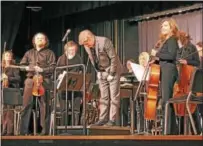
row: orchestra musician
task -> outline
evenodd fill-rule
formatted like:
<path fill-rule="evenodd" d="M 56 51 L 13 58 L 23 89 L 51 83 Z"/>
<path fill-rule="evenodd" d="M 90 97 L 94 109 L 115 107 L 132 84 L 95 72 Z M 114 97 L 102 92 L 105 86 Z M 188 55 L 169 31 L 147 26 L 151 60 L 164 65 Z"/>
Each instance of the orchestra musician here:
<path fill-rule="evenodd" d="M 154 49 L 152 50 L 151 55 L 155 56 L 159 59 L 159 63 L 161 71 L 161 84 L 162 104 L 162 108 L 164 112 L 165 110 L 165 105 L 168 100 L 173 97 L 173 88 L 174 84 L 177 79 L 178 73 L 176 65 L 176 58 L 178 49 L 179 49 L 177 41 L 178 37 L 178 28 L 176 23 L 174 19 L 167 19 L 169 20 L 164 20 L 161 25 L 161 31 L 159 40 L 156 45 L 157 46 L 155 47 L 160 49 L 158 51 Z M 168 135 L 172 134 L 173 135 L 177 134 L 177 127 L 175 117 L 174 109 L 171 106 L 169 109 L 169 114 L 168 129 L 166 129 L 166 134 Z M 165 129 L 163 127 L 163 133 Z M 164 125 L 165 120 L 162 124 Z"/>
<path fill-rule="evenodd" d="M 3 53 L 2 60 L 2 73 L 1 84 L 3 88 L 19 88 L 20 79 L 19 70 L 20 69 L 12 68 L 8 67 L 16 62 L 15 61 L 13 58 L 13 53 L 10 51 L 6 51 Z M 13 114 L 14 114 L 12 109 L 16 108 L 15 107 L 8 105 L 3 105 L 4 107 L 3 118 L 2 125 L 3 123 L 2 135 L 13 135 L 13 130 L 14 122 L 13 124 L 14 119 L 13 118 Z M 4 97 L 7 98 L 13 98 L 11 97 Z"/>
<path fill-rule="evenodd" d="M 200 59 L 200 68 L 203 68 L 203 52 L 202 45 L 203 43 L 202 42 L 198 42 L 196 45 L 196 47 L 198 51 Z"/>
<path fill-rule="evenodd" d="M 78 46 L 74 41 L 70 41 L 66 43 L 64 47 L 64 54 L 61 56 L 59 58 L 57 62 L 57 67 L 62 66 L 72 65 L 77 64 L 81 64 L 82 62 L 81 57 L 77 54 Z M 76 92 L 75 90 L 74 95 L 74 122 L 76 122 L 72 125 L 78 125 L 80 117 L 79 118 L 80 112 L 80 105 L 82 97 L 82 93 L 80 92 Z M 65 107 L 65 102 L 66 93 L 64 92 L 62 92 L 60 105 L 61 105 L 64 110 Z M 82 69 L 81 67 L 73 67 L 68 69 L 69 72 L 75 72 L 79 73 L 83 70 Z M 66 69 L 62 69 L 64 70 L 58 70 L 60 71 L 56 73 L 59 74 L 60 72 L 59 78 L 63 77 L 62 76 L 62 72 L 65 71 L 66 71 Z M 71 100 L 72 94 L 72 93 L 70 90 L 68 93 L 68 100 Z M 67 60 L 68 58 L 68 62 Z"/>
<path fill-rule="evenodd" d="M 179 46 L 180 49 L 179 49 L 177 57 L 180 64 L 190 65 L 195 67 L 199 67 L 200 63 L 199 54 L 198 54 L 196 46 L 191 43 L 191 37 L 186 33 L 182 31 L 179 31 L 179 38 L 178 42 Z M 195 124 L 197 127 L 197 132 L 199 135 L 200 131 L 200 120 L 198 115 L 198 111 L 196 110 L 194 114 L 193 112 L 193 119 L 194 117 Z M 181 117 L 180 121 L 181 125 L 180 133 L 183 134 L 184 122 L 184 117 Z"/>
<path fill-rule="evenodd" d="M 92 125 L 98 126 L 102 126 L 103 125 L 108 126 L 112 126 L 116 125 L 116 119 L 118 119 L 118 114 L 120 103 L 120 75 L 122 72 L 122 65 L 110 39 L 106 38 L 107 37 L 96 36 L 89 30 L 84 30 L 80 32 L 79 37 L 79 44 L 84 46 L 85 49 L 88 55 L 90 60 L 96 71 L 100 89 L 101 96 L 100 101 L 100 107 L 99 105 L 100 110 L 99 121 Z M 110 108 L 109 105 L 109 100 L 110 102 Z"/>
<path fill-rule="evenodd" d="M 203 51 L 202 47 L 203 43 L 202 42 L 198 42 L 197 44 L 196 42 L 196 47 L 198 51 L 200 59 L 200 64 L 199 68 L 203 69 Z M 202 121 L 203 119 L 203 105 L 201 104 L 199 106 L 199 110 L 201 115 Z M 202 132 L 201 135 L 203 132 L 203 124 L 202 127 Z"/>
<path fill-rule="evenodd" d="M 28 129 L 33 103 L 33 98 L 32 91 L 34 87 L 34 83 L 39 80 L 34 81 L 34 76 L 35 76 L 37 72 L 38 74 L 43 76 L 43 82 L 42 84 L 45 89 L 45 91 L 50 89 L 52 86 L 51 77 L 53 74 L 55 67 L 56 63 L 55 62 L 55 55 L 53 51 L 48 48 L 49 42 L 48 37 L 43 33 L 36 33 L 32 39 L 33 47 L 35 47 L 31 49 L 26 52 L 22 59 L 20 63 L 22 65 L 29 65 L 25 68 L 28 73 L 27 72 L 27 77 L 24 83 L 23 104 L 24 109 L 22 113 L 20 132 L 21 135 L 26 135 L 30 133 L 28 133 Z M 41 135 L 45 135 L 48 131 L 47 127 L 45 127 L 49 124 L 45 124 L 45 118 L 46 118 L 48 114 L 49 100 L 49 96 L 43 95 L 42 96 L 38 98 L 39 105 L 40 111 L 40 125 L 42 128 Z"/>
<path fill-rule="evenodd" d="M 122 121 L 123 119 L 123 126 L 127 126 L 128 124 L 128 110 L 130 103 L 129 98 L 121 98 L 121 102 L 123 109 L 122 107 L 121 112 L 123 116 Z M 141 54 L 140 52 L 139 59 L 139 64 L 144 67 L 146 67 L 149 60 L 149 54 L 146 52 L 142 52 Z M 131 75 L 133 75 L 133 71 L 131 65 L 131 63 L 134 63 L 134 60 L 130 59 L 131 60 L 127 60 L 126 65 L 126 66 L 128 70 L 128 76 L 130 72 Z M 141 120 L 140 131 L 143 131 L 144 129 L 144 119 L 143 114 L 142 112 L 140 116 Z M 125 76 L 122 76 L 121 79 L 121 81 L 124 80 Z M 135 119 L 136 119 L 137 116 L 137 112 L 135 111 Z M 137 124 L 137 120 L 135 120 L 135 121 L 135 128 Z M 135 109 L 136 111 L 136 106 L 135 104 Z"/>
<path fill-rule="evenodd" d="M 122 98 L 121 96 L 121 108 L 122 106 L 121 111 L 122 117 L 121 115 L 122 121 L 123 121 L 122 126 L 128 126 L 129 116 L 128 111 L 130 103 L 129 98 Z M 133 71 L 131 65 L 131 63 L 134 63 L 134 60 L 133 59 L 129 59 L 128 61 L 127 59 L 126 66 L 126 67 L 128 71 L 127 70 L 127 75 L 133 75 Z M 127 79 L 125 77 L 126 73 L 125 72 L 123 76 L 121 76 L 120 81 L 123 82 L 121 81 L 126 81 Z M 120 85 L 122 86 L 126 85 L 124 84 L 125 85 Z"/>

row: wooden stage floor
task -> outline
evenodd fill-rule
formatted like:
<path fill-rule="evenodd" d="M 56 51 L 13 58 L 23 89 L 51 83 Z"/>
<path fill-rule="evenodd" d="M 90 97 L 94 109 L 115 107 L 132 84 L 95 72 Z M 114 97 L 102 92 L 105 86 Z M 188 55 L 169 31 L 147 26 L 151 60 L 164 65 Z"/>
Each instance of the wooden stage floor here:
<path fill-rule="evenodd" d="M 173 135 L 169 136 L 152 136 L 130 135 L 110 135 L 82 136 L 77 136 L 73 135 L 75 136 L 2 136 L 1 138 L 1 142 L 2 146 L 203 146 L 203 136 L 177 136 Z"/>
<path fill-rule="evenodd" d="M 181 140 L 179 141 L 186 140 L 192 140 L 203 141 L 203 136 L 181 135 L 177 135 L 163 136 L 155 136 L 149 135 L 151 136 L 135 135 L 106 135 L 100 136 L 102 135 L 90 136 L 82 136 L 76 135 L 78 136 L 73 135 L 71 136 L 2 136 L 1 139 L 4 140 L 165 140 L 169 141 L 174 140 L 176 141 Z"/>
<path fill-rule="evenodd" d="M 198 136 L 186 135 L 188 136 L 180 135 L 172 135 L 168 136 L 158 135 L 157 136 L 151 135 L 141 135 L 133 134 L 135 135 L 130 135 L 130 129 L 125 127 L 94 127 L 88 128 L 88 135 L 86 136 L 82 134 L 82 130 L 81 127 L 74 127 L 76 128 L 72 131 L 68 131 L 68 133 L 62 133 L 62 135 L 54 136 L 3 136 L 1 137 L 2 141 L 2 146 L 129 146 L 184 146 L 203 146 L 203 136 Z"/>

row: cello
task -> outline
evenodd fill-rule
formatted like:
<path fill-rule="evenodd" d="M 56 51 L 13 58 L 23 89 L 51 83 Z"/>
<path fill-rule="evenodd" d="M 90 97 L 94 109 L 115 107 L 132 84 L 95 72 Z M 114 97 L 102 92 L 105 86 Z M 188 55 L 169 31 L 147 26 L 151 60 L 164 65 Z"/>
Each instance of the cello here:
<path fill-rule="evenodd" d="M 145 109 L 145 113 L 144 115 L 145 119 L 150 120 L 155 120 L 156 118 L 156 111 L 157 107 L 156 109 L 158 98 L 159 85 L 160 75 L 160 66 L 156 64 L 151 64 L 150 67 L 149 78 L 147 92 L 147 98 L 145 98 L 145 102 L 144 105 Z"/>
<path fill-rule="evenodd" d="M 145 68 L 144 75 L 143 74 L 144 82 L 148 76 L 149 78 L 147 85 L 147 98 L 144 99 L 144 115 L 145 119 L 150 120 L 155 120 L 156 118 L 156 109 L 158 98 L 156 97 L 158 97 L 160 74 L 160 66 L 154 63 L 151 64 L 149 54 L 146 52 L 142 52 L 139 57 L 139 64 L 142 64 L 140 65 L 145 66 L 145 63 L 148 62 Z M 145 57 L 145 61 L 144 59 Z"/>
<path fill-rule="evenodd" d="M 190 83 L 192 75 L 192 74 L 194 71 L 195 67 L 190 65 L 185 64 L 181 64 L 177 63 L 180 64 L 176 67 L 178 67 L 179 74 L 179 78 L 178 82 L 175 83 L 174 88 L 173 98 L 177 98 L 182 97 L 188 95 L 190 88 Z M 179 44 L 183 46 L 180 58 L 183 58 L 183 56 L 185 52 L 186 47 L 190 40 L 191 39 L 189 35 L 184 32 L 180 31 L 179 34 L 180 32 Z M 186 112 L 186 105 L 183 103 L 179 104 L 173 104 L 175 113 L 178 116 L 185 116 Z M 189 104 L 191 113 L 195 113 L 194 112 L 196 108 L 196 104 Z M 192 52 L 192 53 L 186 56 L 184 56 L 184 60 L 185 59 L 197 52 Z"/>
<path fill-rule="evenodd" d="M 181 64 L 178 68 L 179 72 L 179 79 L 177 83 L 175 83 L 174 87 L 174 91 L 173 98 L 178 98 L 182 97 L 186 95 L 190 92 L 190 82 L 192 74 L 194 71 L 195 67 L 194 67 L 190 65 L 185 65 Z M 185 103 L 180 103 L 178 104 L 173 104 L 175 112 L 176 115 L 179 116 L 184 116 L 186 113 L 186 107 Z M 190 107 L 191 113 L 194 113 L 195 110 L 197 105 L 195 104 L 190 104 Z"/>

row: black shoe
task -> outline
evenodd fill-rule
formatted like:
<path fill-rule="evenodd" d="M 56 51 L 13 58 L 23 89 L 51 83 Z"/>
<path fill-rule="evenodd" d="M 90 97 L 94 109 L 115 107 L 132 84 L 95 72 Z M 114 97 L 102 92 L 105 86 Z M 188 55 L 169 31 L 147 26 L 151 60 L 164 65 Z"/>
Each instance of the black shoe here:
<path fill-rule="evenodd" d="M 101 120 L 97 121 L 96 123 L 89 125 L 92 126 L 104 126 L 102 125 L 106 124 L 106 122 Z"/>
<path fill-rule="evenodd" d="M 107 122 L 104 126 L 115 126 L 116 124 L 116 122 L 115 121 L 111 121 L 111 120 Z"/>

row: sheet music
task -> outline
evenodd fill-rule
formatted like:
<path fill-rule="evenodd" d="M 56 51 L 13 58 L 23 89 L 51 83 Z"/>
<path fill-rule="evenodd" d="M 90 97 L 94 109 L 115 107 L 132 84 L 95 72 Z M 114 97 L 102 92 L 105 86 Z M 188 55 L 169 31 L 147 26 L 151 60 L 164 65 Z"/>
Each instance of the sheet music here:
<path fill-rule="evenodd" d="M 144 67 L 138 64 L 134 63 L 130 62 L 132 63 L 130 63 L 134 74 L 139 82 L 142 80 L 145 69 Z M 147 76 L 146 79 L 148 82 L 149 78 L 149 72 L 151 71 L 149 71 Z"/>
<path fill-rule="evenodd" d="M 66 75 L 67 72 L 65 71 L 63 71 L 63 73 L 59 75 L 58 79 L 57 80 L 57 88 L 58 90 L 63 80 Z"/>

